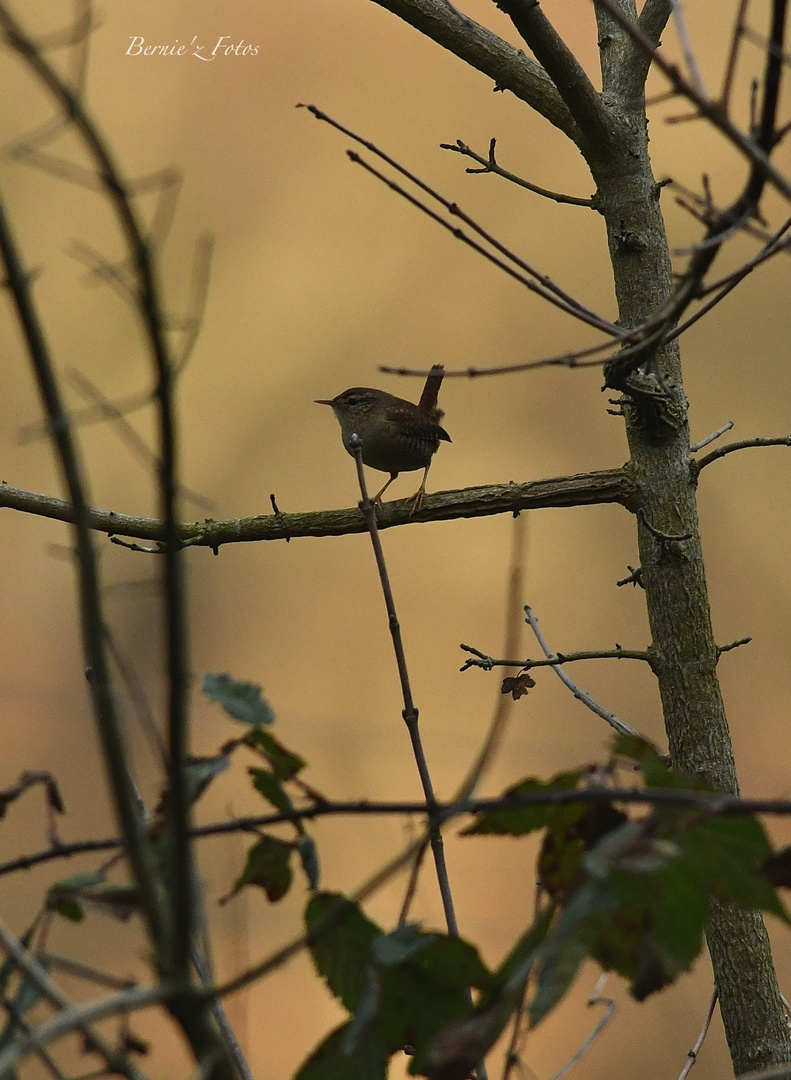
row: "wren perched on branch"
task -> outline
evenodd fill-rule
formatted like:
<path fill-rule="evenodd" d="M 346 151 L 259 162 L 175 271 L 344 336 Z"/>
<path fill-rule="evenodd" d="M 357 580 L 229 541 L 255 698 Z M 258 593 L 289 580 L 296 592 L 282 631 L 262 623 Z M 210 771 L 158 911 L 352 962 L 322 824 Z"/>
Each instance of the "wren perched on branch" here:
<path fill-rule="evenodd" d="M 400 473 L 424 469 L 423 479 L 416 494 L 413 510 L 419 508 L 424 498 L 426 481 L 432 458 L 441 441 L 451 442 L 450 437 L 439 422 L 443 415 L 437 404 L 437 396 L 444 374 L 444 367 L 433 365 L 418 405 L 375 388 L 355 387 L 346 390 L 332 399 L 317 399 L 317 403 L 331 406 L 341 426 L 343 444 L 349 453 L 355 456 L 349 442 L 355 433 L 362 442 L 362 462 L 370 467 L 390 474 L 388 481 L 374 497 L 375 502 L 381 504 L 384 492 Z"/>

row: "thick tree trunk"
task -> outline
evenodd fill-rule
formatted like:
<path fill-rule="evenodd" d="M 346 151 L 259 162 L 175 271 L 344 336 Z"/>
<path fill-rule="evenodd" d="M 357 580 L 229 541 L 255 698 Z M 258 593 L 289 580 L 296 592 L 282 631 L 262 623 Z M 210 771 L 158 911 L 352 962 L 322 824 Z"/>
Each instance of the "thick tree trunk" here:
<path fill-rule="evenodd" d="M 671 394 L 669 401 L 631 393 L 623 407 L 637 496 L 635 503 L 641 569 L 652 636 L 653 667 L 658 679 L 672 763 L 681 771 L 698 776 L 717 790 L 739 792 L 730 734 L 716 671 L 718 653 L 713 634 L 696 505 L 696 481 L 690 467 L 689 431 L 679 351 L 675 341 L 662 351 L 657 364 Z M 621 325 L 631 328 L 644 322 L 669 297 L 673 285 L 667 240 L 647 148 L 647 132 L 642 101 L 619 96 L 616 77 L 608 77 L 608 63 L 604 58 L 605 85 L 603 97 L 613 118 L 612 133 L 605 153 L 588 155 L 598 188 L 596 203 L 606 222 Z M 791 1041 L 778 988 L 766 929 L 760 914 L 714 903 L 707 923 L 707 939 L 735 1075 L 791 1060 Z M 620 32 L 600 14 L 600 44 L 614 48 Z"/>
<path fill-rule="evenodd" d="M 668 244 L 649 158 L 643 87 L 651 59 L 596 0 L 603 87 L 599 95 L 535 0 L 494 0 L 510 17 L 536 59 L 521 54 L 443 0 L 374 0 L 510 90 L 577 143 L 598 186 L 594 204 L 606 223 L 621 326 L 637 327 L 660 308 L 674 290 Z M 695 476 L 690 466 L 688 420 L 677 342 L 671 342 L 656 358 L 662 381 L 635 375 L 633 383 L 645 382 L 645 392 L 630 391 L 623 406 L 636 494 L 630 508 L 637 514 L 639 550 L 657 675 L 673 765 L 725 792 L 737 793 L 737 780 L 730 737 L 716 671 L 718 653 L 713 636 L 696 507 Z M 791 1061 L 791 1040 L 776 980 L 765 927 L 759 914 L 713 903 L 707 933 L 725 1028 L 736 1073 Z M 638 26 L 649 42 L 658 42 L 671 11 L 671 0 L 644 0 Z M 635 0 L 613 0 L 623 17 L 638 22 Z"/>

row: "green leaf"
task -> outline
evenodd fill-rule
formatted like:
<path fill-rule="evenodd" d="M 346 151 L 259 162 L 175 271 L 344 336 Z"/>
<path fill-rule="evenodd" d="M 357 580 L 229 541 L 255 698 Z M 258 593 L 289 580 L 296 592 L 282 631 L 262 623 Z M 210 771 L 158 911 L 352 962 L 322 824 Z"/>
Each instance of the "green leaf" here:
<path fill-rule="evenodd" d="M 733 902 L 744 907 L 755 907 L 768 911 L 789 922 L 789 916 L 776 891 L 762 873 L 762 866 L 772 849 L 763 827 L 757 819 L 749 815 L 718 815 L 691 825 L 680 836 L 685 867 L 708 892 L 722 900 Z"/>
<path fill-rule="evenodd" d="M 351 1022 L 342 1025 L 321 1042 L 296 1074 L 293 1080 L 386 1080 L 389 1055 L 377 1025 L 367 1028 L 363 1037 L 355 1046 L 353 1053 L 344 1052 L 344 1048 Z"/>
<path fill-rule="evenodd" d="M 187 797 L 190 804 L 196 802 L 205 791 L 214 778 L 230 766 L 230 758 L 226 755 L 221 754 L 213 757 L 196 757 L 188 759 L 185 766 L 187 789 Z"/>
<path fill-rule="evenodd" d="M 471 986 L 487 990 L 491 984 L 491 975 L 482 963 L 474 947 L 458 938 L 442 935 L 420 934 L 421 938 L 430 940 L 420 949 L 417 936 L 410 942 L 401 940 L 406 958 L 385 969 L 381 969 L 381 1025 L 387 1047 L 393 1051 L 407 1044 L 414 1048 L 414 1057 L 409 1072 L 421 1072 L 432 1041 L 443 1028 L 470 1013 L 469 990 Z M 386 947 L 392 961 L 397 950 Z"/>
<path fill-rule="evenodd" d="M 56 892 L 77 892 L 83 889 L 96 886 L 103 883 L 106 879 L 106 875 L 101 872 L 87 872 L 76 874 L 61 880 L 51 885 L 48 891 L 51 896 Z"/>
<path fill-rule="evenodd" d="M 79 923 L 84 917 L 84 911 L 80 899 L 80 892 L 105 882 L 105 874 L 97 872 L 76 874 L 51 885 L 47 892 L 46 901 L 48 908 L 70 921 Z"/>
<path fill-rule="evenodd" d="M 290 861 L 293 845 L 271 836 L 263 836 L 248 852 L 246 865 L 242 873 L 233 886 L 230 896 L 236 895 L 245 885 L 255 885 L 262 888 L 271 902 L 279 901 L 289 890 L 293 877 L 290 865 Z"/>
<path fill-rule="evenodd" d="M 305 760 L 298 755 L 288 750 L 269 732 L 259 727 L 255 727 L 246 737 L 246 743 L 260 752 L 269 762 L 276 777 L 282 781 L 289 780 L 301 770 L 306 764 Z"/>
<path fill-rule="evenodd" d="M 275 775 L 268 770 L 251 767 L 247 770 L 253 779 L 253 787 L 281 813 L 290 813 L 294 811 L 294 806 L 289 796 Z"/>
<path fill-rule="evenodd" d="M 589 882 L 576 893 L 539 949 L 540 968 L 536 993 L 530 1005 L 529 1014 L 531 1024 L 535 1025 L 555 1007 L 570 987 L 581 965 L 590 952 L 589 923 L 603 911 L 611 910 L 616 906 L 608 887 L 598 882 Z"/>
<path fill-rule="evenodd" d="M 469 987 L 489 990 L 493 980 L 474 947 L 458 938 L 421 931 L 417 926 L 404 926 L 384 935 L 352 902 L 336 894 L 321 893 L 311 899 L 305 912 L 314 963 L 334 994 L 354 1016 L 350 1023 L 323 1043 L 304 1068 L 324 1068 L 335 1071 L 297 1074 L 303 1078 L 358 1075 L 351 1071 L 341 1072 L 339 1062 L 346 1061 L 349 1070 L 365 1060 L 380 1068 L 388 1056 L 408 1044 L 415 1049 L 410 1071 L 422 1071 L 430 1043 L 443 1028 L 469 1013 Z"/>
<path fill-rule="evenodd" d="M 656 747 L 648 741 L 636 735 L 617 735 L 614 741 L 613 755 L 629 758 L 639 765 L 645 785 L 649 787 L 689 790 L 705 790 L 705 786 L 697 779 L 671 769 Z"/>
<path fill-rule="evenodd" d="M 400 927 L 388 934 L 382 934 L 374 941 L 372 949 L 372 960 L 379 967 L 383 968 L 392 967 L 405 961 L 427 946 L 436 939 L 436 935 L 423 933 L 417 925 L 407 924 Z"/>
<path fill-rule="evenodd" d="M 317 971 L 326 981 L 333 995 L 340 1000 L 349 1012 L 354 1013 L 359 1006 L 365 992 L 371 960 L 371 949 L 374 941 L 381 933 L 379 927 L 365 916 L 357 904 L 337 893 L 321 892 L 312 897 L 306 906 L 305 919 L 307 930 L 311 937 L 310 949 Z"/>
<path fill-rule="evenodd" d="M 522 836 L 562 820 L 569 822 L 577 819 L 585 810 L 584 803 L 556 805 L 548 804 L 482 812 L 472 825 L 463 830 L 462 835 L 503 835 Z M 556 791 L 576 790 L 583 773 L 582 769 L 570 772 L 560 773 L 547 782 L 534 778 L 527 778 L 506 790 L 503 795 L 503 799 L 537 796 Z"/>
<path fill-rule="evenodd" d="M 422 1064 L 431 1076 L 467 1077 L 478 1062 L 482 1060 L 500 1036 L 522 996 L 522 989 L 534 966 L 541 943 L 545 938 L 555 910 L 550 907 L 541 912 L 521 937 L 494 975 L 490 977 L 490 984 L 474 1011 L 441 1027 L 430 1039 Z M 475 978 L 470 978 L 470 984 L 475 986 Z"/>
<path fill-rule="evenodd" d="M 79 922 L 83 920 L 85 914 L 82 905 L 75 899 L 73 895 L 65 894 L 53 900 L 51 909 L 68 920 L 74 922 Z"/>
<path fill-rule="evenodd" d="M 275 718 L 272 708 L 261 696 L 261 688 L 257 685 L 246 681 L 236 680 L 226 673 L 205 673 L 202 685 L 202 692 L 212 700 L 220 704 L 231 717 L 244 723 L 257 726 L 261 725 L 266 726 L 272 724 Z"/>

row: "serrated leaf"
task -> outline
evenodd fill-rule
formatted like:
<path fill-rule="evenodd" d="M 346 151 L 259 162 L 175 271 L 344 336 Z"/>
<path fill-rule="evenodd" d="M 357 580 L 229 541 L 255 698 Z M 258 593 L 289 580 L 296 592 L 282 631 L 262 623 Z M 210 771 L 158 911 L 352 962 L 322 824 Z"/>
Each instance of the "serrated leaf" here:
<path fill-rule="evenodd" d="M 351 1055 L 344 1053 L 343 1043 L 351 1023 L 347 1023 L 340 1026 L 321 1042 L 295 1075 L 294 1080 L 386 1080 L 389 1055 L 380 1032 L 375 1025 L 367 1030 L 363 1039 Z"/>
<path fill-rule="evenodd" d="M 755 907 L 768 911 L 789 922 L 789 916 L 777 893 L 762 873 L 763 863 L 772 850 L 763 826 L 755 817 L 748 815 L 719 815 L 695 823 L 683 831 L 679 839 L 683 849 L 684 864 L 711 894 L 744 907 Z"/>
<path fill-rule="evenodd" d="M 319 878 L 319 861 L 317 848 L 314 839 L 307 834 L 303 834 L 296 840 L 296 847 L 302 863 L 303 869 L 306 875 L 310 889 L 314 891 L 318 888 Z"/>
<path fill-rule="evenodd" d="M 202 692 L 212 700 L 220 704 L 231 717 L 244 723 L 257 726 L 269 726 L 275 719 L 273 710 L 266 700 L 262 698 L 260 686 L 243 680 L 236 680 L 226 673 L 205 673 L 202 684 Z"/>
<path fill-rule="evenodd" d="M 311 936 L 310 951 L 318 973 L 325 979 L 331 991 L 343 1004 L 350 1013 L 355 1012 L 361 1002 L 367 983 L 373 942 L 381 933 L 379 927 L 365 916 L 359 906 L 340 894 L 323 892 L 311 898 L 306 907 L 305 916 L 306 928 Z"/>
<path fill-rule="evenodd" d="M 584 804 L 566 804 L 557 806 L 543 805 L 520 807 L 483 812 L 477 816 L 474 823 L 462 831 L 462 835 L 504 835 L 521 836 L 546 827 L 557 820 L 573 821 L 584 813 Z M 503 792 L 503 799 L 536 796 L 556 791 L 572 790 L 577 787 L 583 774 L 581 770 L 559 774 L 547 782 L 534 778 L 527 778 Z"/>
<path fill-rule="evenodd" d="M 427 946 L 435 939 L 436 935 L 422 933 L 419 927 L 413 924 L 407 924 L 400 927 L 388 934 L 383 934 L 374 940 L 372 950 L 372 962 L 382 968 L 392 967 L 405 961 Z"/>
<path fill-rule="evenodd" d="M 282 781 L 289 780 L 301 770 L 306 764 L 305 760 L 298 755 L 286 749 L 271 733 L 257 726 L 246 737 L 245 742 L 260 752 L 269 762 L 276 777 Z"/>
<path fill-rule="evenodd" d="M 392 1051 L 408 1043 L 415 1050 L 410 1072 L 421 1072 L 430 1046 L 439 1032 L 449 1024 L 470 1013 L 469 990 L 471 986 L 486 989 L 491 985 L 491 975 L 482 963 L 474 947 L 458 938 L 442 935 L 424 935 L 434 939 L 399 963 L 381 972 L 382 998 L 380 1022 L 386 1045 Z"/>
<path fill-rule="evenodd" d="M 290 865 L 290 861 L 293 845 L 268 835 L 262 837 L 248 852 L 246 865 L 242 873 L 233 886 L 230 896 L 234 895 L 247 885 L 255 885 L 262 888 L 271 902 L 279 901 L 289 890 L 293 876 Z"/>

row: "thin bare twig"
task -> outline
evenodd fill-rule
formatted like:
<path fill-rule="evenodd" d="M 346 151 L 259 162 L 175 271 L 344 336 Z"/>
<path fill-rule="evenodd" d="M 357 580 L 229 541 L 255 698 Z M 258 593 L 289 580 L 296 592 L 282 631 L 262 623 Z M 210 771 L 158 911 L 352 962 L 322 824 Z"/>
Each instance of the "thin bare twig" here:
<path fill-rule="evenodd" d="M 530 626 L 547 658 L 556 661 L 552 666 L 560 679 L 572 692 L 574 696 L 621 734 L 625 734 L 639 737 L 638 732 L 599 704 L 585 691 L 578 687 L 563 669 L 557 661 L 557 657 L 549 647 L 538 624 L 537 620 L 529 605 L 525 605 L 525 620 Z"/>
<path fill-rule="evenodd" d="M 5 1009 L 12 1024 L 22 1036 L 29 1037 L 31 1030 L 30 1026 L 14 1000 L 4 994 L 0 994 L 0 1005 Z M 55 1080 L 67 1080 L 65 1075 L 58 1066 L 47 1050 L 42 1047 L 37 1047 L 34 1052 Z M 102 1069 L 102 1074 L 106 1073 L 106 1069 Z"/>
<path fill-rule="evenodd" d="M 412 903 L 416 893 L 420 872 L 430 840 L 429 834 L 426 830 L 422 838 L 422 843 L 415 855 L 409 875 L 407 886 L 398 917 L 397 925 L 402 926 L 406 923 Z"/>
<path fill-rule="evenodd" d="M 369 172 L 454 235 L 528 288 L 571 315 L 616 338 L 624 335 L 621 328 L 597 315 L 539 271 L 523 260 L 485 230 L 456 204 L 442 195 L 371 142 L 358 135 L 313 105 L 303 105 L 313 116 L 329 124 L 373 153 L 443 207 L 447 213 L 458 218 L 486 242 L 529 277 L 523 277 L 457 228 L 449 223 L 414 196 L 366 162 L 355 152 L 347 150 L 347 155 L 354 163 L 362 165 Z"/>
<path fill-rule="evenodd" d="M 774 446 L 780 445 L 791 446 L 791 435 L 776 437 L 760 437 L 738 441 L 719 448 L 692 463 L 698 473 L 709 464 L 733 452 L 747 448 Z"/>
<path fill-rule="evenodd" d="M 505 623 L 504 644 L 506 652 L 517 650 L 522 635 L 521 602 L 523 587 L 523 570 L 525 539 L 529 518 L 520 514 L 513 519 L 512 544 L 505 609 Z M 513 712 L 514 701 L 511 697 L 498 693 L 493 716 L 479 753 L 454 794 L 453 803 L 460 803 L 469 800 L 494 759 L 507 729 L 508 721 Z M 416 858 L 398 922 L 405 921 L 428 840 L 428 833 L 424 833 L 424 847 Z"/>
<path fill-rule="evenodd" d="M 24 271 L 3 207 L 0 201 L 0 244 L 8 282 L 39 386 L 39 391 L 53 430 L 53 436 L 71 503 L 77 549 L 83 640 L 87 668 L 91 671 L 91 689 L 96 722 L 112 781 L 117 817 L 127 843 L 131 864 L 140 886 L 143 906 L 153 939 L 160 944 L 164 939 L 164 918 L 158 902 L 154 868 L 144 839 L 129 779 L 117 712 L 109 674 L 104 638 L 98 567 L 89 524 L 89 512 L 78 454 L 63 409 L 59 387 L 29 285 L 29 276 Z M 0 5 L 0 24 L 10 18 Z"/>
<path fill-rule="evenodd" d="M 46 1000 L 62 1011 L 61 1022 L 67 1017 L 68 1030 L 80 1030 L 89 1046 L 103 1057 L 112 1070 L 133 1080 L 145 1080 L 145 1076 L 125 1056 L 114 1049 L 91 1025 L 92 1019 L 86 1019 L 72 1004 L 65 994 L 4 924 L 0 920 L 0 945 L 25 975 L 36 987 Z M 0 1057 L 0 1075 L 6 1075 L 20 1055 L 42 1047 L 47 1040 L 41 1040 L 39 1028 L 33 1030 L 25 1042 L 8 1048 Z M 130 993 L 141 993 L 137 990 Z"/>
<path fill-rule="evenodd" d="M 694 1065 L 696 1064 L 698 1055 L 708 1032 L 711 1021 L 712 1020 L 718 997 L 718 991 L 715 984 L 699 1035 L 694 1045 L 688 1053 L 686 1062 L 679 1076 L 678 1080 L 685 1080 Z"/>
<path fill-rule="evenodd" d="M 113 424 L 120 438 L 129 448 L 136 457 L 145 464 L 153 467 L 156 475 L 160 468 L 160 462 L 157 456 L 117 407 L 99 389 L 96 384 L 76 368 L 68 368 L 65 373 L 66 378 L 82 397 L 93 404 L 97 409 L 103 411 L 107 420 Z M 181 484 L 178 489 L 184 500 L 193 504 L 201 510 L 209 512 L 215 509 L 215 505 L 211 500 Z"/>
<path fill-rule="evenodd" d="M 569 1059 L 553 1076 L 550 1080 L 559 1080 L 568 1073 L 591 1048 L 614 1015 L 618 1007 L 613 998 L 602 996 L 601 992 L 608 978 L 608 973 L 604 972 L 599 978 L 586 1004 L 590 1007 L 599 1004 L 606 1004 L 605 1012 L 586 1039 Z"/>
<path fill-rule="evenodd" d="M 400 185 L 370 164 L 355 151 L 347 150 L 347 156 L 352 163 L 359 165 L 394 192 L 421 211 L 463 243 L 529 290 L 573 317 L 615 338 L 623 338 L 624 332 L 612 323 L 586 308 L 571 297 L 567 300 L 559 297 L 556 288 L 550 289 L 516 270 L 505 261 L 494 255 L 457 226 L 453 225 Z M 536 278 L 541 276 L 492 237 L 487 240 L 495 249 L 504 253 L 506 258 Z M 448 204 L 456 208 L 447 211 L 456 215 L 469 224 L 470 219 L 453 204 Z"/>
<path fill-rule="evenodd" d="M 524 979 L 519 999 L 513 1013 L 511 1035 L 509 1041 L 509 1045 L 504 1058 L 504 1064 L 502 1080 L 508 1080 L 513 1069 L 521 1066 L 521 1060 L 519 1050 L 523 1034 L 523 1015 L 527 995 L 528 979 Z"/>
<path fill-rule="evenodd" d="M 543 793 L 535 796 L 456 800 L 436 803 L 437 814 L 443 826 L 460 815 L 536 806 L 568 804 L 573 802 L 594 803 L 611 801 L 652 805 L 689 806 L 705 810 L 706 814 L 768 814 L 780 816 L 791 816 L 791 799 L 747 799 L 736 796 L 724 796 L 677 790 L 603 788 Z M 281 823 L 335 816 L 364 817 L 386 815 L 397 816 L 412 815 L 425 816 L 425 801 L 395 802 L 373 802 L 369 800 L 346 802 L 328 800 L 296 808 L 287 812 L 236 818 L 193 828 L 191 834 L 193 840 L 261 830 Z M 0 865 L 0 877 L 49 862 L 69 858 L 79 854 L 123 849 L 123 840 L 117 836 L 69 843 L 20 856 Z M 363 891 L 355 894 L 356 899 L 364 899 L 382 883 L 411 863 L 426 838 L 422 836 L 411 843 L 381 871 L 384 877 L 362 887 Z M 233 991 L 269 971 L 257 968 L 258 975 L 245 979 L 244 984 L 232 984 Z"/>
<path fill-rule="evenodd" d="M 683 54 L 692 83 L 699 95 L 708 101 L 708 95 L 697 63 L 688 32 L 682 6 L 681 0 L 671 0 L 676 27 Z"/>
<path fill-rule="evenodd" d="M 440 148 L 468 157 L 479 163 L 482 167 L 478 169 L 469 168 L 465 170 L 468 174 L 477 175 L 489 173 L 499 176 L 523 188 L 557 203 L 592 208 L 593 200 L 566 195 L 540 187 L 502 168 L 497 161 L 495 156 L 496 138 L 491 138 L 488 157 L 485 158 L 475 152 L 460 139 L 453 144 L 441 143 Z"/>
<path fill-rule="evenodd" d="M 690 446 L 690 452 L 694 453 L 721 437 L 725 433 L 734 427 L 734 421 L 728 420 L 723 426 L 712 433 L 702 440 Z"/>
<path fill-rule="evenodd" d="M 137 986 L 136 980 L 120 978 L 111 973 L 94 967 L 84 962 L 46 950 L 36 949 L 36 958 L 49 969 L 59 969 L 89 982 L 117 990 L 128 990 Z"/>
<path fill-rule="evenodd" d="M 239 1074 L 239 1080 L 255 1080 L 231 1025 L 221 1001 L 217 998 L 213 998 L 210 1005 L 210 1010 L 227 1049 Z M 191 959 L 202 985 L 206 989 L 210 989 L 212 984 L 211 975 L 207 964 L 194 939 L 191 944 Z"/>
<path fill-rule="evenodd" d="M 576 661 L 598 659 L 632 659 L 651 663 L 650 654 L 644 650 L 629 650 L 619 647 L 608 650 L 592 650 L 567 653 L 555 653 L 543 659 L 526 659 L 522 661 L 493 658 L 468 645 L 461 644 L 460 648 L 475 655 L 467 660 L 459 671 L 464 671 L 471 667 L 479 667 L 485 670 L 490 670 L 495 667 L 515 668 L 526 671 L 536 667 L 555 666 Z"/>
<path fill-rule="evenodd" d="M 666 59 L 637 24 L 624 14 L 613 0 L 597 0 L 601 5 L 651 59 L 669 81 L 676 92 L 690 100 L 699 110 L 701 114 L 723 133 L 761 175 L 787 199 L 791 200 L 791 182 L 770 163 L 767 149 L 736 127 L 723 111 L 720 102 L 701 96 L 671 60 Z"/>
<path fill-rule="evenodd" d="M 516 651 L 521 640 L 523 623 L 521 613 L 524 573 L 523 569 L 525 538 L 528 519 L 526 515 L 519 515 L 513 522 L 511 561 L 506 606 L 506 625 L 504 637 L 505 652 Z M 514 702 L 511 697 L 498 693 L 493 717 L 485 739 L 477 758 L 457 790 L 453 800 L 460 802 L 471 798 L 493 759 L 504 737 L 509 719 L 512 714 Z"/>
<path fill-rule="evenodd" d="M 725 69 L 722 88 L 719 99 L 722 109 L 727 112 L 730 101 L 730 95 L 733 83 L 740 46 L 744 34 L 746 14 L 749 0 L 740 0 L 739 6 L 734 24 L 730 47 Z"/>

